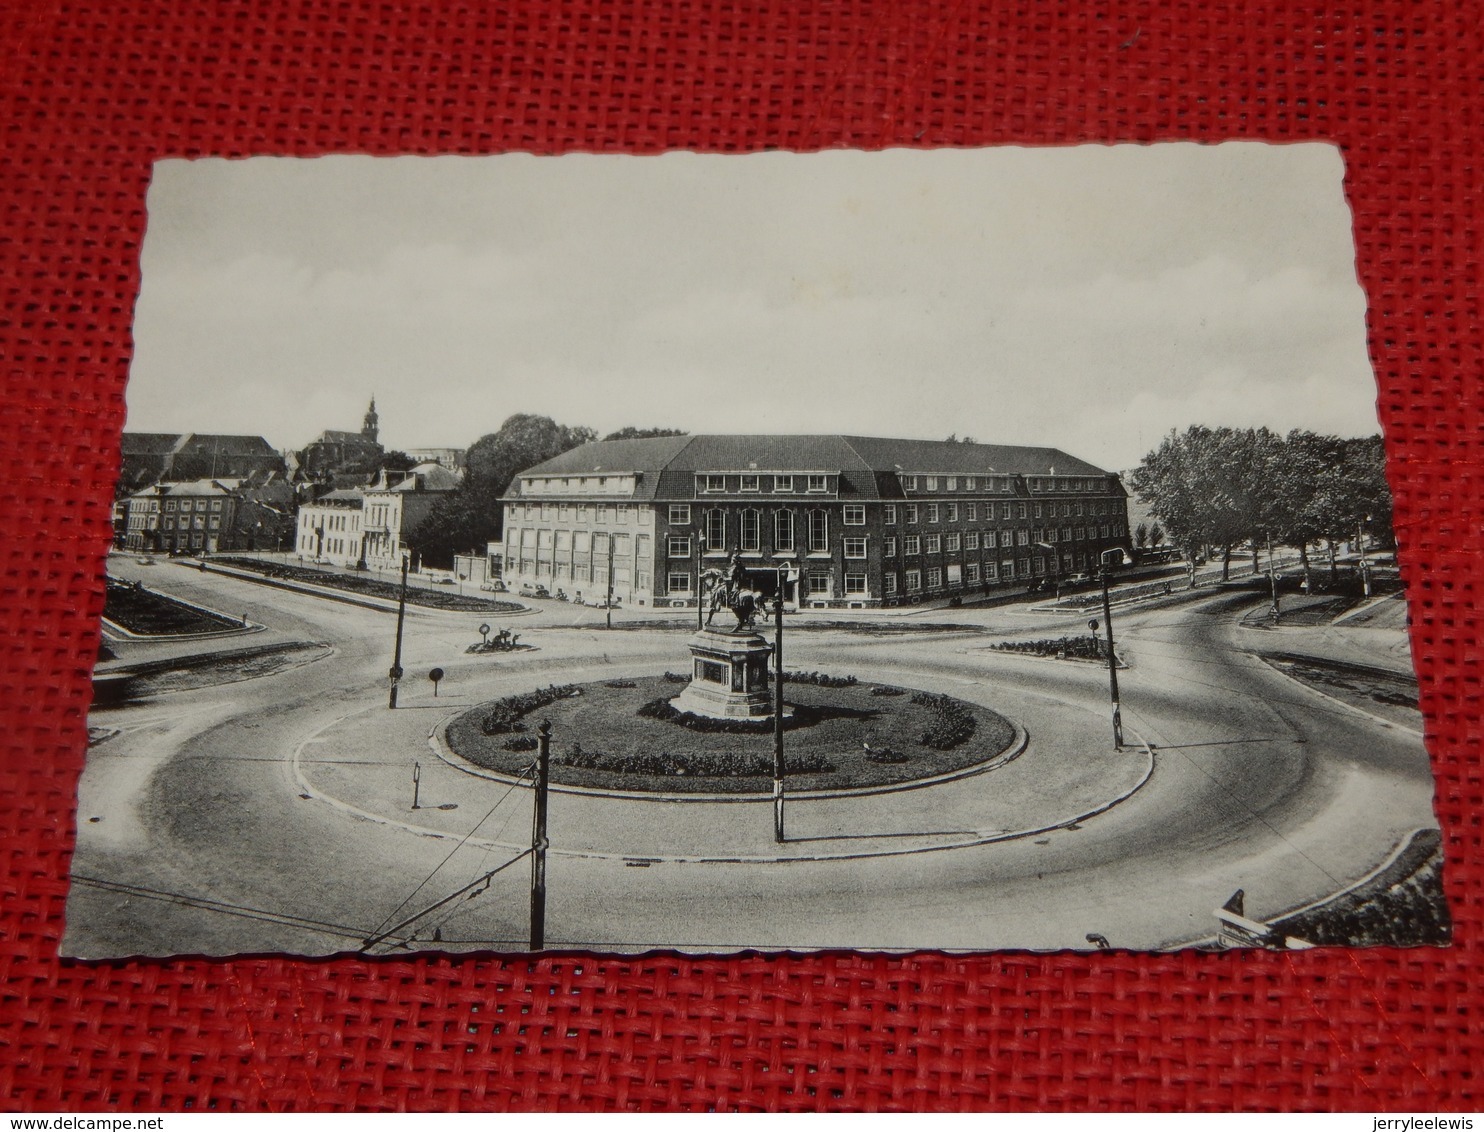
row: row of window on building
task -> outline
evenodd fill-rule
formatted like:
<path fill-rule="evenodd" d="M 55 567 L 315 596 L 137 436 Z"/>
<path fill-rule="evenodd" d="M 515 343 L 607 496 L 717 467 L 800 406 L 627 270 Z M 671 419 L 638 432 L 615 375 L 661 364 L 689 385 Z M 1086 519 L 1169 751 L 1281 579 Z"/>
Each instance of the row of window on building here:
<path fill-rule="evenodd" d="M 648 590 L 652 583 L 652 536 L 615 533 L 524 528 L 508 534 L 505 546 L 505 564 L 512 573 L 530 577 L 554 578 L 603 587 L 607 582 L 611 565 L 615 590 L 626 591 L 632 584 L 639 589 Z"/>

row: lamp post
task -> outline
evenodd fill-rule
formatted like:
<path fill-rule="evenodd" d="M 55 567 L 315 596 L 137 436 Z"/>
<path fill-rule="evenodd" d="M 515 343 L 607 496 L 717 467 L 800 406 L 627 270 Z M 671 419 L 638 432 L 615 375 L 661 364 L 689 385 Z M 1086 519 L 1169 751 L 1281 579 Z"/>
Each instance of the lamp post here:
<path fill-rule="evenodd" d="M 1115 750 L 1121 750 L 1123 743 L 1120 698 L 1117 676 L 1117 666 L 1114 648 L 1109 589 L 1109 556 L 1119 555 L 1118 565 L 1127 565 L 1131 562 L 1123 548 L 1114 548 L 1101 553 L 1099 560 L 1099 571 L 1102 583 L 1102 599 L 1104 615 L 1110 684 L 1111 711 Z"/>
<path fill-rule="evenodd" d="M 703 528 L 698 525 L 695 529 L 696 590 L 697 600 L 697 626 L 698 632 L 704 629 L 704 614 L 705 594 L 703 548 L 702 536 Z"/>
<path fill-rule="evenodd" d="M 402 559 L 400 588 L 393 663 L 389 671 L 390 685 L 388 708 L 394 710 L 397 706 L 399 680 L 404 673 L 400 664 L 407 592 L 407 580 L 409 565 L 409 559 L 405 554 Z"/>
<path fill-rule="evenodd" d="M 1271 612 L 1273 623 L 1277 625 L 1281 617 L 1280 602 L 1277 585 L 1276 574 L 1271 538 L 1269 533 L 1266 538 L 1267 547 L 1268 567 L 1271 595 Z"/>
<path fill-rule="evenodd" d="M 773 732 L 774 742 L 773 765 L 774 829 L 776 843 L 783 843 L 785 839 L 784 814 L 784 697 L 783 630 L 784 596 L 786 584 L 798 581 L 799 573 L 797 567 L 787 559 L 781 559 L 774 566 L 776 579 L 773 606 L 775 626 L 774 659 Z"/>
<path fill-rule="evenodd" d="M 1058 551 L 1054 545 L 1046 542 L 1037 542 L 1037 547 L 1046 549 L 1051 552 L 1051 558 L 1056 600 L 1060 600 L 1060 567 Z"/>
<path fill-rule="evenodd" d="M 778 586 L 773 605 L 775 620 L 775 646 L 774 713 L 773 786 L 775 843 L 784 843 L 784 706 L 783 693 L 784 681 L 783 658 L 783 570 L 778 572 Z"/>
<path fill-rule="evenodd" d="M 1357 551 L 1359 555 L 1359 563 L 1364 597 L 1370 597 L 1372 593 L 1371 578 L 1365 552 L 1364 523 L 1371 516 L 1357 517 Z"/>

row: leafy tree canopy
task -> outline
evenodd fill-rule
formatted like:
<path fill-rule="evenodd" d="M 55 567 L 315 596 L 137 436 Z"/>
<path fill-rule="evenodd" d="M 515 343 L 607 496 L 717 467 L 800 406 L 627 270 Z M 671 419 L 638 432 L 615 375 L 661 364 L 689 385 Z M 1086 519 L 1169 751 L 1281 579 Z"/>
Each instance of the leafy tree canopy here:
<path fill-rule="evenodd" d="M 587 427 L 562 425 L 545 416 L 521 413 L 510 416 L 496 432 L 480 438 L 467 451 L 465 477 L 459 488 L 439 502 L 409 538 L 427 562 L 448 567 L 455 553 L 482 552 L 484 545 L 501 534 L 501 499 L 517 473 L 597 438 L 595 431 Z"/>
<path fill-rule="evenodd" d="M 1384 475 L 1384 455 L 1379 435 L 1346 440 L 1296 429 L 1285 438 L 1264 429 L 1238 429 L 1192 426 L 1183 433 L 1170 433 L 1130 476 L 1130 484 L 1158 518 L 1171 540 L 1189 555 L 1204 546 L 1220 547 L 1229 559 L 1233 547 L 1246 540 L 1256 542 L 1268 537 L 1299 547 L 1324 539 L 1332 543 L 1354 535 L 1358 522 L 1365 522 L 1371 534 L 1390 539 L 1391 499 Z"/>
<path fill-rule="evenodd" d="M 628 426 L 602 437 L 604 441 L 639 439 L 688 435 L 684 430 L 665 428 L 643 428 Z"/>

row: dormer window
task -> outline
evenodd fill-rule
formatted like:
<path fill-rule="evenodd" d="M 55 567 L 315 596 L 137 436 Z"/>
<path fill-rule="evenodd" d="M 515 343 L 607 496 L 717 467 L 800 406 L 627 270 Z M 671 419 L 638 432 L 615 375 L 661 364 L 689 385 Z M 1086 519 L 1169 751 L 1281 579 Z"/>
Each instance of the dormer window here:
<path fill-rule="evenodd" d="M 900 480 L 904 491 L 913 491 L 917 490 L 918 484 L 918 477 L 915 475 L 901 475 Z"/>
<path fill-rule="evenodd" d="M 702 491 L 708 493 L 721 493 L 725 491 L 725 477 L 722 475 L 717 475 L 707 474 L 702 477 Z"/>
<path fill-rule="evenodd" d="M 760 477 L 756 475 L 741 475 L 740 489 L 742 493 L 756 493 L 760 491 Z"/>
<path fill-rule="evenodd" d="M 794 477 L 791 475 L 775 475 L 774 480 L 774 491 L 779 493 L 794 492 Z"/>
<path fill-rule="evenodd" d="M 807 478 L 807 492 L 825 492 L 827 489 L 827 477 L 824 475 L 809 475 Z"/>

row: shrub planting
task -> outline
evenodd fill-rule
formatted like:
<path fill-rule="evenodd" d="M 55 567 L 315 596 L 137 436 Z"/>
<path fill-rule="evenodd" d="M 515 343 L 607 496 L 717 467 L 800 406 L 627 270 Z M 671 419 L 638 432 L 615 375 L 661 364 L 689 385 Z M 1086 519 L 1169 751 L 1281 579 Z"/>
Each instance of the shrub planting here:
<path fill-rule="evenodd" d="M 947 750 L 965 743 L 974 734 L 976 727 L 975 717 L 965 704 L 949 696 L 920 692 L 912 697 L 911 703 L 928 708 L 930 713 L 930 721 L 918 740 L 923 745 L 936 750 Z"/>
<path fill-rule="evenodd" d="M 544 689 L 508 697 L 495 702 L 483 721 L 481 729 L 485 735 L 493 735 L 526 730 L 522 718 L 528 713 L 563 698 L 581 694 L 581 690 L 575 685 L 551 685 Z"/>
<path fill-rule="evenodd" d="M 771 777 L 773 772 L 772 755 L 695 753 L 660 751 L 621 755 L 585 749 L 575 741 L 567 751 L 554 757 L 553 761 L 560 765 L 625 774 L 665 777 L 676 776 L 729 778 L 742 777 Z M 802 754 L 786 763 L 786 775 L 832 773 L 835 766 L 819 754 Z"/>
<path fill-rule="evenodd" d="M 852 675 L 837 676 L 813 671 L 807 672 L 785 670 L 782 676 L 784 683 L 790 683 L 805 684 L 829 688 L 839 688 L 855 686 L 858 682 L 856 677 Z"/>
<path fill-rule="evenodd" d="M 1103 660 L 1106 656 L 1102 642 L 1090 636 L 1072 636 L 1053 639 L 1042 639 L 996 643 L 992 647 L 997 650 L 1044 657 L 1066 657 L 1082 659 Z"/>

